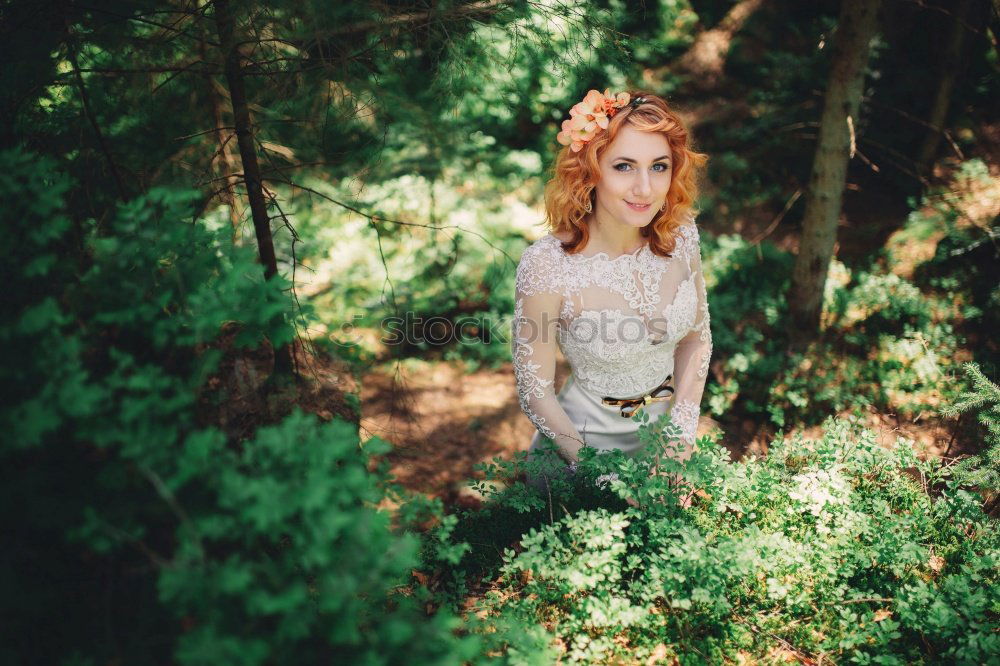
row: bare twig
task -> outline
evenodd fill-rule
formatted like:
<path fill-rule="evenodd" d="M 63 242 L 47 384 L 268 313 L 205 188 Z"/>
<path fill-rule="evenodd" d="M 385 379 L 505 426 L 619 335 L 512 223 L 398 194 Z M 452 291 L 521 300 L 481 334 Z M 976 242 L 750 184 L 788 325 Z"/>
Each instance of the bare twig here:
<path fill-rule="evenodd" d="M 764 231 L 750 242 L 754 245 L 759 244 L 762 240 L 771 234 L 797 200 L 802 195 L 802 189 L 798 188 L 786 202 L 785 206 Z"/>

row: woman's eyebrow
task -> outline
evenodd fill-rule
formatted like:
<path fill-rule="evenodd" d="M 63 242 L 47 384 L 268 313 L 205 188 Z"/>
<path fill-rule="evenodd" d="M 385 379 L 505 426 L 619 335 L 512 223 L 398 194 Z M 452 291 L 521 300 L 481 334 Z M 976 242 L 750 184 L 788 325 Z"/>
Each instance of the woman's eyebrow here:
<path fill-rule="evenodd" d="M 630 158 L 624 157 L 618 157 L 613 160 L 620 160 L 628 162 L 637 163 L 636 161 Z M 652 161 L 667 160 L 669 161 L 669 155 L 664 155 L 653 159 Z"/>

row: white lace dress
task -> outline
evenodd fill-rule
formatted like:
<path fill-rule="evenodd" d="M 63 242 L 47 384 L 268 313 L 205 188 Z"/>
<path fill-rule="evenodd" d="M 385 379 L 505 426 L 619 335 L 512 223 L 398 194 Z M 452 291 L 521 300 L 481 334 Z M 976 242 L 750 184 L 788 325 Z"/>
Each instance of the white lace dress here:
<path fill-rule="evenodd" d="M 712 351 L 710 320 L 703 274 L 698 230 L 692 217 L 677 230 L 676 247 L 671 257 L 656 256 L 646 244 L 633 253 L 611 258 L 604 252 L 591 256 L 566 254 L 559 240 L 549 233 L 525 249 L 517 269 L 512 344 L 513 365 L 521 409 L 537 428 L 529 450 L 536 450 L 545 435 L 559 443 L 575 439 L 599 450 L 620 449 L 630 456 L 641 450 L 636 421 L 621 416 L 619 407 L 602 405 L 601 397 L 634 398 L 649 392 L 672 374 L 673 400 L 651 403 L 642 408 L 654 419 L 669 409 L 674 422 L 682 428 L 686 457 L 696 434 L 701 401 Z M 553 389 L 557 347 L 561 349 L 572 370 L 558 395 Z M 536 486 L 541 479 L 528 478 Z"/>

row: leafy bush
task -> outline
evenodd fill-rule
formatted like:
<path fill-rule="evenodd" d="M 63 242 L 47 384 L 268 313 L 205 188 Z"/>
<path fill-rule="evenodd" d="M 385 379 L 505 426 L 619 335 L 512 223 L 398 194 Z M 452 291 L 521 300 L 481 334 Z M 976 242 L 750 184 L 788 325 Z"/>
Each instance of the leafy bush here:
<path fill-rule="evenodd" d="M 708 241 L 706 252 L 707 280 L 713 319 L 714 361 L 718 374 L 705 386 L 711 413 L 725 415 L 735 406 L 750 414 L 765 416 L 775 427 L 819 423 L 829 412 L 861 414 L 869 408 L 895 412 L 908 417 L 936 410 L 937 406 L 954 398 L 961 386 L 941 381 L 957 374 L 966 337 L 958 328 L 963 315 L 953 304 L 952 295 L 921 290 L 912 282 L 877 266 L 870 272 L 852 273 L 843 263 L 832 261 L 824 301 L 823 328 L 819 337 L 803 352 L 787 352 L 787 295 L 793 258 L 765 242 L 756 248 L 734 234 Z"/>
<path fill-rule="evenodd" d="M 949 319 L 956 316 L 941 297 L 924 294 L 911 283 L 893 274 L 863 274 L 858 275 L 856 286 L 833 286 L 828 304 L 828 324 L 822 336 L 805 351 L 787 359 L 787 368 L 776 376 L 767 407 L 772 421 L 778 425 L 812 419 L 823 412 L 851 410 L 859 414 L 870 405 L 879 410 L 891 410 L 908 417 L 916 416 L 920 411 L 934 411 L 942 401 L 953 399 L 955 388 L 943 379 L 959 373 L 958 350 L 964 340 Z"/>
<path fill-rule="evenodd" d="M 389 446 L 372 439 L 360 450 L 355 426 L 341 421 L 319 424 L 314 416 L 296 412 L 276 426 L 264 428 L 238 452 L 226 449 L 220 439 L 203 434 L 201 452 L 214 462 L 187 474 L 214 501 L 178 529 L 174 560 L 158 576 L 159 598 L 190 626 L 177 643 L 176 658 L 186 664 L 306 662 L 321 654 L 344 663 L 451 663 L 474 656 L 479 650 L 476 638 L 454 639 L 450 633 L 461 623 L 444 611 L 428 618 L 412 596 L 396 596 L 385 605 L 393 589 L 408 582 L 411 569 L 417 564 L 418 539 L 411 535 L 395 535 L 389 528 L 389 515 L 372 508 L 385 494 L 365 468 L 368 456 L 387 452 Z"/>
<path fill-rule="evenodd" d="M 503 550 L 502 560 L 481 572 L 495 580 L 473 608 L 486 622 L 538 624 L 548 633 L 548 647 L 568 663 L 606 663 L 676 657 L 682 664 L 773 658 L 777 643 L 796 657 L 846 663 L 991 663 L 1000 658 L 1000 638 L 995 631 L 1000 615 L 1000 530 L 965 483 L 952 477 L 948 465 L 918 459 L 911 440 L 899 438 L 891 449 L 879 446 L 873 433 L 849 419 L 827 419 L 821 439 L 788 438 L 773 442 L 767 458 L 730 462 L 728 452 L 707 436 L 699 439 L 695 453 L 686 461 L 666 460 L 662 469 L 678 478 L 649 476 L 650 451 L 668 454 L 678 433 L 665 417 L 640 427 L 650 446 L 638 459 L 624 460 L 618 455 L 585 456 L 578 479 L 552 485 L 552 499 L 519 482 L 492 494 L 488 509 L 523 507 L 535 520 L 516 543 L 497 538 L 487 544 Z M 594 474 L 612 469 L 619 475 L 590 505 L 577 509 L 566 502 L 594 494 Z M 690 509 L 679 508 L 676 480 L 697 494 Z M 489 465 L 490 476 L 510 479 L 521 467 Z M 465 523 L 476 523 L 475 512 L 464 512 L 453 535 L 457 540 Z M 505 524 L 495 525 L 497 535 L 508 534 Z"/>
<path fill-rule="evenodd" d="M 0 153 L 0 195 L 6 202 L 3 268 L 14 307 L 0 331 L 5 396 L 2 501 L 20 509 L 4 517 L 13 545 L 3 550 L 4 610 L 13 639 L 0 652 L 7 663 L 127 663 L 250 664 L 343 660 L 347 663 L 453 663 L 478 654 L 478 638 L 454 636 L 458 621 L 446 612 L 428 618 L 418 599 L 398 595 L 418 559 L 418 539 L 396 532 L 377 505 L 393 493 L 382 467 L 369 472 L 369 458 L 388 448 L 377 439 L 360 446 L 356 426 L 337 420 L 325 424 L 300 412 L 265 414 L 273 422 L 248 439 L 233 439 L 199 419 L 198 400 L 226 400 L 204 384 L 220 356 L 213 346 L 224 323 L 238 323 L 237 345 L 280 344 L 292 339 L 291 304 L 282 279 L 265 280 L 251 248 L 232 246 L 226 229 L 215 231 L 191 216 L 192 192 L 158 189 L 122 205 L 99 224 L 71 220 L 62 197 L 71 187 L 48 160 L 12 151 Z"/>
<path fill-rule="evenodd" d="M 793 257 L 767 242 L 754 246 L 734 234 L 714 236 L 704 233 L 702 237 L 708 299 L 712 317 L 713 351 L 713 365 L 721 366 L 721 374 L 711 373 L 706 386 L 706 396 L 711 413 L 718 415 L 727 413 L 736 402 L 751 413 L 766 414 L 765 407 L 754 396 L 767 396 L 775 376 L 782 367 L 786 337 L 783 327 L 787 314 L 785 295 L 789 289 Z"/>

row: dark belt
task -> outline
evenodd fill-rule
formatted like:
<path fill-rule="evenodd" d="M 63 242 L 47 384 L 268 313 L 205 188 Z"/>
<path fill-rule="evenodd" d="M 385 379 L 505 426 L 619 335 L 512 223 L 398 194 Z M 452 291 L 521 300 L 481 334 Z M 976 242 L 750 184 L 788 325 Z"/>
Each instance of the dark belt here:
<path fill-rule="evenodd" d="M 649 403 L 665 401 L 670 399 L 670 394 L 674 393 L 674 388 L 668 385 L 672 377 L 672 373 L 658 386 L 647 393 L 637 398 L 622 398 L 602 397 L 602 404 L 612 406 L 616 406 L 620 405 L 620 413 L 622 417 L 629 418 L 640 409 Z"/>

